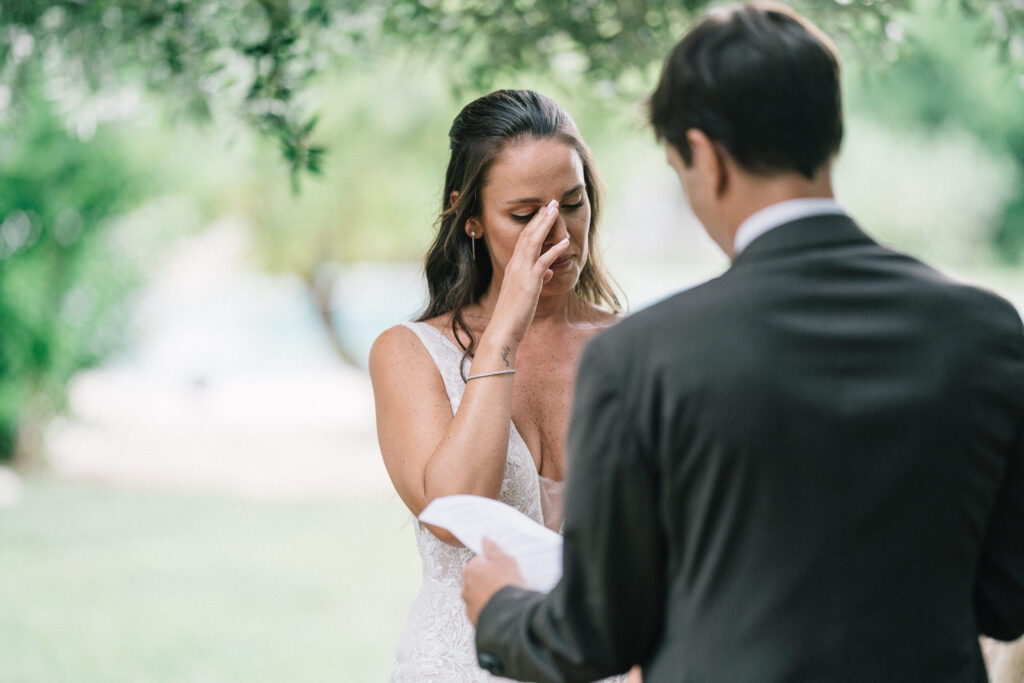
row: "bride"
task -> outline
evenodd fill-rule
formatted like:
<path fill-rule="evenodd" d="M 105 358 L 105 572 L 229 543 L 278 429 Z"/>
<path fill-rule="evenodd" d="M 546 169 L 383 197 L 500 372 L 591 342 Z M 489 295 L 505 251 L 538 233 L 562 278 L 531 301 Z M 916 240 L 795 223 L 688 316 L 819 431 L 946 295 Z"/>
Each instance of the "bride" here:
<path fill-rule="evenodd" d="M 595 241 L 599 202 L 596 171 L 589 151 L 570 117 L 552 100 L 535 92 L 502 90 L 470 102 L 455 119 L 449 133 L 451 153 L 446 176 L 438 233 L 425 259 L 430 301 L 419 321 L 391 327 L 375 341 L 370 356 L 380 448 L 390 478 L 405 504 L 415 516 L 434 498 L 454 494 L 474 494 L 501 500 L 556 531 L 561 525 L 560 495 L 566 471 L 566 438 L 575 369 L 584 344 L 601 330 L 615 322 L 621 307 L 598 257 Z M 461 599 L 461 571 L 473 554 L 445 530 L 417 523 L 416 538 L 423 565 L 423 582 L 400 640 L 391 680 L 397 682 L 496 680 L 476 663 L 473 631 Z"/>

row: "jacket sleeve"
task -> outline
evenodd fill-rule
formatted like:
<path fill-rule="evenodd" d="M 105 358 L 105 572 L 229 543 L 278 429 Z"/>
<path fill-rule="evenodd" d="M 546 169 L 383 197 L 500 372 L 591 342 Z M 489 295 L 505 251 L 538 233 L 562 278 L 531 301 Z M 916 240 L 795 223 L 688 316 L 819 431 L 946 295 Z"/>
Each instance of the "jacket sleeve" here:
<path fill-rule="evenodd" d="M 974 599 L 975 613 L 979 631 L 995 639 L 1009 641 L 1024 635 L 1024 418 L 1017 430 L 1016 440 L 986 532 L 976 578 Z"/>
<path fill-rule="evenodd" d="M 625 671 L 646 658 L 659 639 L 663 622 L 665 547 L 659 516 L 659 479 L 652 449 L 644 445 L 650 437 L 639 432 L 642 421 L 632 414 L 626 400 L 628 381 L 621 370 L 627 363 L 602 336 L 588 346 L 581 361 L 569 438 L 570 465 L 564 525 L 563 578 L 548 596 L 508 586 L 494 596 L 480 614 L 476 639 L 478 657 L 499 675 L 533 681 L 589 681 Z"/>

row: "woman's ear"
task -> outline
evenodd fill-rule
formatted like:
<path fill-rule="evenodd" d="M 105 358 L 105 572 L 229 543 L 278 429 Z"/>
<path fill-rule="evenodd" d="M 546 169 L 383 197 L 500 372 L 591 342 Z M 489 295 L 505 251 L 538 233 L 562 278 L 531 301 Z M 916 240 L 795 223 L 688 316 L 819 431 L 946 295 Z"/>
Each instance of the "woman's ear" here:
<path fill-rule="evenodd" d="M 465 231 L 468 236 L 478 238 L 483 236 L 482 226 L 477 216 L 473 216 L 468 218 L 465 224 Z M 449 205 L 454 207 L 459 197 L 459 191 L 453 190 L 449 195 Z"/>

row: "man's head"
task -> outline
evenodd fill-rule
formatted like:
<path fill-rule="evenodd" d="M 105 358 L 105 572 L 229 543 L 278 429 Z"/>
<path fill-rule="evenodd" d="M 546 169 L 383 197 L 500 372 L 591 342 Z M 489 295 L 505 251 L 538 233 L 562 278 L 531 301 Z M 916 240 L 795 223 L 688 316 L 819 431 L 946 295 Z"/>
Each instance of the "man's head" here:
<path fill-rule="evenodd" d="M 724 189 L 721 176 L 729 170 L 756 179 L 787 177 L 812 183 L 827 169 L 839 149 L 843 133 L 838 54 L 832 42 L 818 28 L 792 10 L 775 2 L 753 2 L 712 13 L 696 24 L 670 54 L 650 103 L 650 120 L 659 139 L 667 143 L 670 163 L 677 167 L 695 210 L 711 232 L 712 227 L 701 213 L 701 202 L 714 202 Z M 699 158 L 704 151 L 714 156 L 705 163 Z"/>

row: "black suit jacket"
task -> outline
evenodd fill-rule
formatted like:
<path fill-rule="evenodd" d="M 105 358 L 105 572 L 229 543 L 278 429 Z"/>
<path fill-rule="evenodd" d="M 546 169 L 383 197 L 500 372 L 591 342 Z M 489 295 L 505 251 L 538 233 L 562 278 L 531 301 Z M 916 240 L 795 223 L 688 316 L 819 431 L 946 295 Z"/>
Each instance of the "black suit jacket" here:
<path fill-rule="evenodd" d="M 497 593 L 481 612 L 476 639 L 480 664 L 506 676 L 539 681 L 589 681 L 642 664 L 645 683 L 688 681 L 759 682 L 788 681 L 985 681 L 977 635 L 1011 640 L 1024 632 L 1024 340 L 1019 314 L 1000 297 L 954 282 L 916 260 L 877 245 L 846 216 L 818 216 L 783 225 L 753 241 L 724 275 L 630 317 L 589 344 L 581 362 L 569 442 L 570 474 L 566 497 L 564 578 L 547 597 L 511 586 Z"/>

